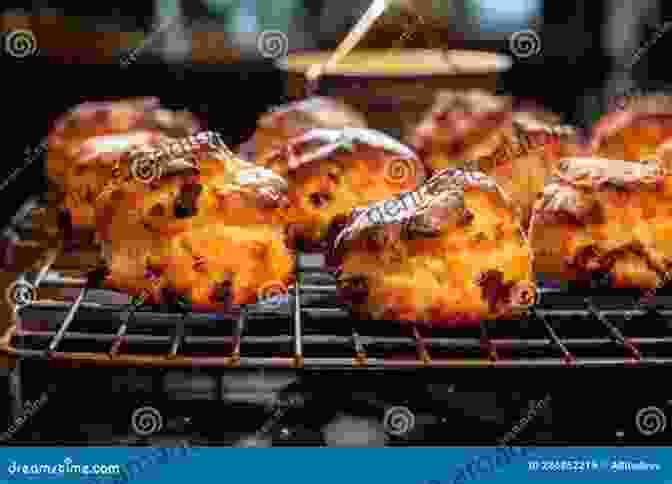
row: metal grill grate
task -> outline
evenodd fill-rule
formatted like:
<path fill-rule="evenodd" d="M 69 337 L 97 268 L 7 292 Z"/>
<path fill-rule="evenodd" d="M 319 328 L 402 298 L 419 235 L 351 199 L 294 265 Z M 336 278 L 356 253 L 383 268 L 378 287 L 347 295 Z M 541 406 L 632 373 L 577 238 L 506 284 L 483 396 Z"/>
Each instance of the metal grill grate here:
<path fill-rule="evenodd" d="M 356 321 L 338 300 L 334 279 L 322 269 L 320 257 L 301 255 L 297 283 L 283 302 L 236 308 L 227 314 L 175 313 L 159 308 L 135 307 L 127 301 L 101 303 L 100 298 L 125 298 L 120 294 L 86 287 L 88 278 L 83 274 L 66 276 L 57 271 L 62 249 L 47 250 L 37 270 L 19 275 L 19 280 L 32 285 L 38 294 L 51 289 L 76 288 L 76 295 L 68 300 L 55 300 L 37 297 L 32 303 L 15 311 L 13 324 L 0 339 L 0 350 L 13 355 L 57 361 L 84 362 L 101 365 L 176 367 L 351 369 L 388 369 L 476 367 L 528 367 L 666 365 L 672 363 L 672 311 L 659 304 L 655 307 L 641 308 L 636 304 L 638 293 L 613 290 L 595 290 L 588 293 L 542 288 L 540 301 L 524 320 L 485 322 L 474 328 L 432 329 L 405 324 L 397 321 Z M 27 229 L 27 216 L 13 222 Z M 663 304 L 669 297 L 661 292 L 656 300 Z"/>

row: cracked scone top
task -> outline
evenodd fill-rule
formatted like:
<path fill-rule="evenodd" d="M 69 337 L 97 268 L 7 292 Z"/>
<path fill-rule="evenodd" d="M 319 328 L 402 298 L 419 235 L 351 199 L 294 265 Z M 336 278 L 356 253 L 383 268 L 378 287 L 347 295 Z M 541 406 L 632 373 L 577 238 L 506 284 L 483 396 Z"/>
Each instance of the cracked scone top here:
<path fill-rule="evenodd" d="M 415 190 L 426 178 L 425 168 L 412 150 L 389 136 L 373 130 L 356 128 L 334 129 L 314 129 L 299 137 L 293 139 L 281 149 L 275 150 L 257 163 L 270 169 L 286 178 L 289 184 L 289 206 L 287 210 L 287 219 L 290 226 L 290 238 L 312 242 L 323 242 L 333 227 L 345 218 L 356 207 L 388 198 L 402 192 Z"/>
<path fill-rule="evenodd" d="M 338 278 L 339 294 L 352 304 L 354 312 L 360 317 L 381 320 L 399 320 L 437 326 L 453 326 L 463 324 L 476 324 L 483 319 L 508 319 L 517 317 L 534 302 L 536 291 L 532 274 L 530 248 L 514 215 L 509 201 L 492 178 L 478 172 L 447 169 L 436 174 L 414 193 L 410 193 L 354 211 L 349 224 L 337 237 L 334 250 L 341 263 Z"/>
<path fill-rule="evenodd" d="M 549 276 L 567 280 L 588 281 L 596 275 L 605 276 L 614 287 L 655 288 L 663 279 L 665 274 L 672 266 L 672 225 L 669 218 L 672 208 L 672 185 L 669 174 L 655 162 L 634 162 L 596 158 L 575 158 L 562 161 L 535 205 L 530 233 L 530 239 L 535 257 L 535 271 Z"/>
<path fill-rule="evenodd" d="M 418 153 L 430 169 L 435 170 L 451 167 L 459 168 L 465 161 L 474 160 L 490 155 L 502 141 L 503 131 L 510 125 L 512 118 L 512 97 L 494 95 L 482 90 L 473 89 L 462 91 L 443 91 L 438 93 L 434 104 L 410 136 L 410 144 Z"/>
<path fill-rule="evenodd" d="M 479 90 L 451 91 L 440 93 L 432 110 L 415 130 L 413 144 L 430 170 L 439 170 L 450 167 L 478 170 L 494 177 L 503 190 L 510 196 L 519 214 L 524 230 L 528 227 L 533 202 L 540 191 L 555 162 L 564 157 L 578 155 L 582 150 L 576 130 L 570 126 L 560 124 L 558 117 L 542 111 L 513 111 L 511 98 L 493 95 Z"/>
<path fill-rule="evenodd" d="M 365 128 L 367 124 L 362 114 L 358 113 L 355 109 L 336 99 L 325 97 L 316 96 L 282 105 L 274 108 L 260 117 L 257 123 L 257 127 L 252 137 L 237 150 L 242 157 L 251 161 L 264 158 L 270 152 L 285 145 L 291 139 L 301 135 L 310 130 L 318 128 L 327 129 L 338 129 L 346 127 Z"/>
<path fill-rule="evenodd" d="M 196 133 L 200 127 L 198 121 L 187 111 L 176 112 L 161 108 L 157 98 L 141 98 L 115 102 L 84 103 L 75 107 L 57 121 L 48 138 L 47 172 L 51 185 L 51 194 L 61 208 L 67 210 L 73 225 L 86 228 L 94 228 L 93 207 L 95 199 L 110 178 L 115 176 L 112 171 L 125 153 L 133 147 L 156 143 L 179 137 L 185 137 Z"/>
<path fill-rule="evenodd" d="M 109 272 L 104 282 L 105 286 L 143 297 L 150 303 L 172 303 L 177 297 L 188 300 L 195 310 L 225 310 L 233 304 L 251 304 L 262 298 L 286 291 L 293 279 L 294 255 L 287 247 L 283 211 L 286 205 L 287 185 L 284 179 L 270 171 L 236 158 L 227 150 L 210 149 L 190 164 L 180 163 L 181 169 L 163 173 L 150 183 L 133 179 L 128 182 L 109 186 L 99 198 L 96 209 L 97 232 L 102 242 L 103 259 Z M 170 157 L 166 163 L 175 166 L 180 157 Z"/>
<path fill-rule="evenodd" d="M 230 152 L 216 132 L 201 132 L 195 135 L 181 138 L 166 139 L 160 135 L 145 134 L 121 135 L 118 143 L 109 143 L 109 137 L 99 137 L 88 140 L 82 146 L 81 156 L 70 164 L 65 184 L 65 194 L 62 205 L 69 213 L 73 226 L 94 228 L 95 224 L 95 204 L 97 198 L 109 184 L 116 185 L 130 182 L 134 179 L 149 183 L 163 172 L 169 175 L 185 168 L 195 168 L 195 162 L 202 176 L 206 176 L 212 169 L 218 170 L 224 169 L 227 160 L 232 158 L 228 154 L 226 160 L 215 157 L 208 158 L 208 153 Z"/>

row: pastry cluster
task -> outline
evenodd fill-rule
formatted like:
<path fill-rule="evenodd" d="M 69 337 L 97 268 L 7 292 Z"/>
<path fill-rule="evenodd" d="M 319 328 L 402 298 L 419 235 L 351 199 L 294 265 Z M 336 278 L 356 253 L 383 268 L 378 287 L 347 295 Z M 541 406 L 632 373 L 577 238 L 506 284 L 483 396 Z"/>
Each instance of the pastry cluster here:
<path fill-rule="evenodd" d="M 161 109 L 155 100 L 147 99 L 80 106 L 65 116 L 51 135 L 48 173 L 75 225 L 94 227 L 106 269 L 103 285 L 133 294 L 157 304 L 186 300 L 196 309 L 218 310 L 284 293 L 293 282 L 296 250 L 325 250 L 337 274 L 338 292 L 357 317 L 444 326 L 520 318 L 535 301 L 537 275 L 572 281 L 608 280 L 611 286 L 650 289 L 665 283 L 672 268 L 672 227 L 668 221 L 672 208 L 672 104 L 665 95 L 643 96 L 599 120 L 586 143 L 579 130 L 563 124 L 557 115 L 538 109 L 518 109 L 512 99 L 476 90 L 440 92 L 435 105 L 408 136 L 408 144 L 366 127 L 365 116 L 339 101 L 319 97 L 281 106 L 261 116 L 255 134 L 233 154 L 216 133 L 198 131 L 194 117 Z"/>

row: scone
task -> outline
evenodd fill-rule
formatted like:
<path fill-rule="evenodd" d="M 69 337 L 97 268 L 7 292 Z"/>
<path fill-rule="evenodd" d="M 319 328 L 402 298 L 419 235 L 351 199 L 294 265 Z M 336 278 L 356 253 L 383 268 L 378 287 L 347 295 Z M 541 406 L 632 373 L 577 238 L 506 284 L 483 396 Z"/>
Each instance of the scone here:
<path fill-rule="evenodd" d="M 286 181 L 270 171 L 234 158 L 229 151 L 215 149 L 201 155 L 212 167 L 218 159 L 222 170 L 201 175 L 198 163 L 177 173 L 164 174 L 149 184 L 133 179 L 121 184 L 109 185 L 97 201 L 97 231 L 102 241 L 103 259 L 108 272 L 103 286 L 143 297 L 147 303 L 174 303 L 179 299 L 188 302 L 194 310 L 212 311 L 229 309 L 232 304 L 250 304 L 274 294 L 286 292 L 294 277 L 294 254 L 287 246 L 282 211 L 286 203 Z"/>
<path fill-rule="evenodd" d="M 258 159 L 257 163 L 272 170 L 287 179 L 289 184 L 289 206 L 287 210 L 287 220 L 290 225 L 290 238 L 294 241 L 302 240 L 311 243 L 324 241 L 333 225 L 348 216 L 353 208 L 386 199 L 403 192 L 414 191 L 426 178 L 424 166 L 412 150 L 383 133 L 367 129 L 345 128 L 340 130 L 318 129 L 311 130 L 302 136 L 293 139 L 283 148 L 274 151 L 264 158 Z"/>
<path fill-rule="evenodd" d="M 337 129 L 346 127 L 363 128 L 367 126 L 364 117 L 353 108 L 336 99 L 324 97 L 312 97 L 307 99 L 283 105 L 275 108 L 260 117 L 255 131 L 252 137 L 238 149 L 238 153 L 244 158 L 253 161 L 259 158 L 263 158 L 270 152 L 285 145 L 290 140 L 303 134 L 307 131 L 314 128 Z"/>
<path fill-rule="evenodd" d="M 669 173 L 672 173 L 672 137 L 671 139 L 661 144 L 657 149 L 651 161 L 655 161 L 656 162 Z"/>
<path fill-rule="evenodd" d="M 409 144 L 419 155 L 430 170 L 437 171 L 450 167 L 462 167 L 465 162 L 489 156 L 512 135 L 513 101 L 511 97 L 494 95 L 482 90 L 468 90 L 466 91 L 443 91 L 438 93 L 435 103 L 419 124 L 409 136 Z"/>
<path fill-rule="evenodd" d="M 84 103 L 69 111 L 58 121 L 48 138 L 47 173 L 50 184 L 50 201 L 67 215 L 69 224 L 82 229 L 92 229 L 95 225 L 93 217 L 93 204 L 97 195 L 105 184 L 113 169 L 117 170 L 120 155 L 135 146 L 155 143 L 178 137 L 188 136 L 197 132 L 200 125 L 189 112 L 174 112 L 161 108 L 156 98 L 142 98 L 116 102 Z"/>
<path fill-rule="evenodd" d="M 336 239 L 335 253 L 343 261 L 338 276 L 338 293 L 352 305 L 354 314 L 365 319 L 417 322 L 440 327 L 464 324 L 478 324 L 482 320 L 518 318 L 535 301 L 536 291 L 532 272 L 530 247 L 504 194 L 492 178 L 478 172 L 447 169 L 435 175 L 416 192 L 375 204 L 353 213 L 351 222 Z"/>
<path fill-rule="evenodd" d="M 493 177 L 512 201 L 524 230 L 528 230 L 534 202 L 543 190 L 546 179 L 551 175 L 555 166 L 561 159 L 571 156 L 577 156 L 584 151 L 577 132 L 571 126 L 546 124 L 541 121 L 516 117 L 513 122 L 514 134 L 504 138 L 501 144 L 492 155 L 475 160 L 474 167 Z"/>
<path fill-rule="evenodd" d="M 607 275 L 613 287 L 656 288 L 672 265 L 672 223 L 669 216 L 672 211 L 672 178 L 655 162 L 636 162 L 591 158 L 576 158 L 561 161 L 555 174 L 544 189 L 543 196 L 535 203 L 530 232 L 530 242 L 534 252 L 534 271 L 553 279 L 576 281 L 589 281 L 597 276 L 602 279 Z"/>
<path fill-rule="evenodd" d="M 454 167 L 477 170 L 492 176 L 513 201 L 524 229 L 528 228 L 532 205 L 554 165 L 560 158 L 579 155 L 583 151 L 577 131 L 570 126 L 560 124 L 558 116 L 539 110 L 513 111 L 511 99 L 477 90 L 440 92 L 436 104 L 414 133 L 413 144 L 429 169 L 435 171 L 448 167 Z"/>
<path fill-rule="evenodd" d="M 672 97 L 665 94 L 652 94 L 630 98 L 621 108 L 602 117 L 596 124 L 592 134 L 591 146 L 592 156 L 620 160 L 653 160 L 660 145 L 672 138 Z"/>

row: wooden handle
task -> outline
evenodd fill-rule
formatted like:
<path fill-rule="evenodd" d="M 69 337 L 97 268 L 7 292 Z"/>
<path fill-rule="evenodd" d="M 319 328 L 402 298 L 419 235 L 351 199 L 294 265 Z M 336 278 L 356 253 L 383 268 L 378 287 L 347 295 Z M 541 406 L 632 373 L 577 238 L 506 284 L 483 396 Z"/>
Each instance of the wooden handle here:
<path fill-rule="evenodd" d="M 350 53 L 368 31 L 376 20 L 383 14 L 387 7 L 387 0 L 374 0 L 369 8 L 358 22 L 339 45 L 327 62 L 323 64 L 316 64 L 310 67 L 307 73 L 307 79 L 314 82 L 329 68 L 337 64 Z"/>

